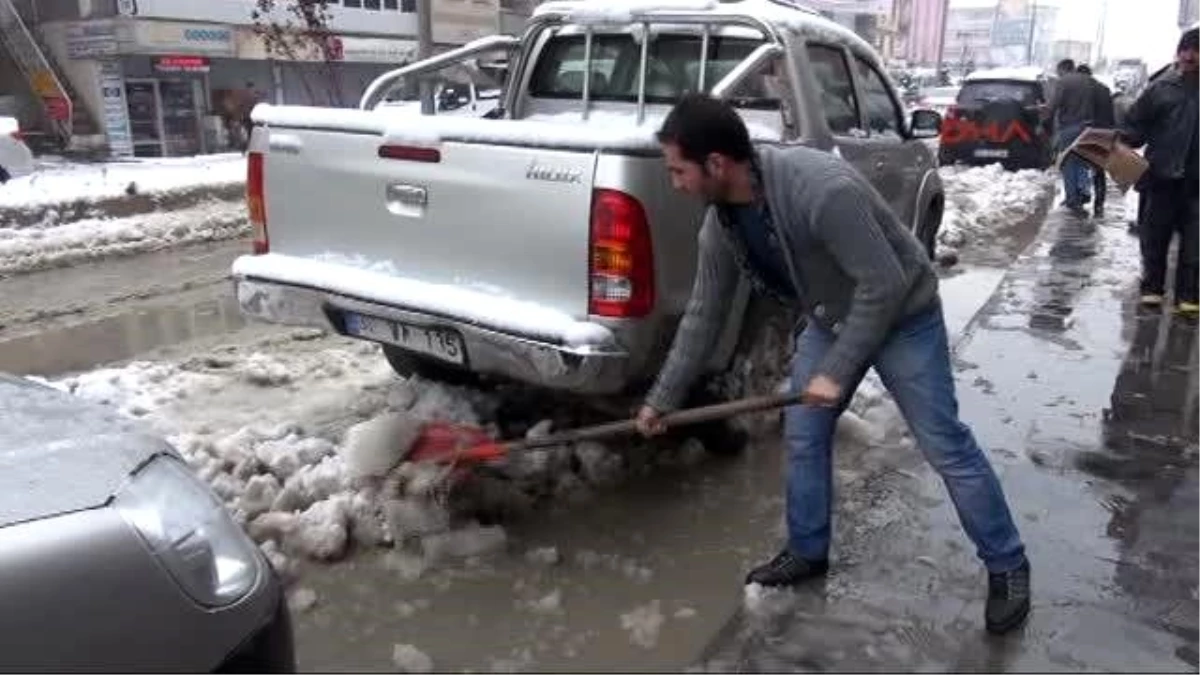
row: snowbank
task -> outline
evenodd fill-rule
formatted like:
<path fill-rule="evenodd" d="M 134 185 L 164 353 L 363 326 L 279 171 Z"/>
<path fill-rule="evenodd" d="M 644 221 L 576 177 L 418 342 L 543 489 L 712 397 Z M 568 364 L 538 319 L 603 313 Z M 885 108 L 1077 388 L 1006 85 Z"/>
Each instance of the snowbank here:
<path fill-rule="evenodd" d="M 545 499 L 577 500 L 632 473 L 680 462 L 692 450 L 621 444 L 621 450 L 595 443 L 548 448 L 522 455 L 512 468 L 514 481 L 456 483 L 447 468 L 402 462 L 389 471 L 385 468 L 399 460 L 399 441 L 386 433 L 400 413 L 414 420 L 436 420 L 489 427 L 496 416 L 499 399 L 480 391 L 394 376 L 376 346 L 299 330 L 254 344 L 225 347 L 179 361 L 140 362 L 92 371 L 48 382 L 53 387 L 114 407 L 123 414 L 141 419 L 168 438 L 257 542 L 285 578 L 295 579 L 297 559 L 337 560 L 356 547 L 394 546 L 397 573 L 419 577 L 429 566 L 506 550 L 510 544 L 502 527 L 483 527 L 470 519 L 476 512 L 509 513 Z M 550 565 L 558 561 L 557 550 L 528 552 L 531 564 Z M 651 572 L 628 561 L 610 560 L 636 579 L 648 579 Z"/>
<path fill-rule="evenodd" d="M 948 166 L 938 169 L 945 187 L 946 203 L 942 226 L 938 238 L 942 246 L 956 249 L 969 245 L 974 238 L 1002 226 L 1011 224 L 1033 215 L 1056 180 L 1055 173 L 1036 170 L 1006 171 L 998 164 L 979 167 Z"/>
<path fill-rule="evenodd" d="M 245 179 L 245 159 L 239 152 L 181 158 L 145 159 L 88 164 L 80 163 L 46 164 L 33 174 L 12 180 L 0 187 L 0 209 L 19 208 L 83 200 L 91 201 L 126 196 L 131 189 L 140 194 L 169 193 L 173 191 L 209 186 L 220 186 L 243 183 Z"/>
<path fill-rule="evenodd" d="M 249 233 L 245 205 L 234 202 L 211 200 L 194 207 L 171 211 L 160 211 L 122 218 L 93 218 L 59 225 L 15 228 L 0 227 L 0 274 L 30 271 L 120 255 L 129 255 L 193 243 L 235 238 Z"/>

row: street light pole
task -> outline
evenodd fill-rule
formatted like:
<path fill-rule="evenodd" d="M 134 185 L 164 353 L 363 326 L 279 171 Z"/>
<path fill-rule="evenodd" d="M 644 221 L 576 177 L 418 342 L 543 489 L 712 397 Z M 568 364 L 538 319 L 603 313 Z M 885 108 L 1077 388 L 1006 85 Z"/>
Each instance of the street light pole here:
<path fill-rule="evenodd" d="M 1032 0 L 1031 15 L 1030 14 L 1029 34 L 1027 42 L 1027 65 L 1034 65 L 1033 61 L 1033 57 L 1035 38 L 1037 24 L 1038 0 Z"/>
<path fill-rule="evenodd" d="M 432 0 L 417 0 L 416 7 L 417 15 L 418 61 L 433 57 Z M 433 84 L 428 77 L 419 76 L 419 88 L 422 115 L 431 115 L 435 113 Z"/>

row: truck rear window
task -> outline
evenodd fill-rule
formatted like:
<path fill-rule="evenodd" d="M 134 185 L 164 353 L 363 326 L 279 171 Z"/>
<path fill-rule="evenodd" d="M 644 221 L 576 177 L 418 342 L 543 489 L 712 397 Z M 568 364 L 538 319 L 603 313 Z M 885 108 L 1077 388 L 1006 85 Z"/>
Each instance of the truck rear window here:
<path fill-rule="evenodd" d="M 1041 99 L 1039 87 L 1036 83 L 1012 81 L 1001 81 L 976 81 L 968 82 L 963 85 L 958 97 L 958 104 L 963 105 L 978 104 L 1001 100 L 1013 100 L 1027 106 L 1039 103 Z"/>
<path fill-rule="evenodd" d="M 648 51 L 646 87 L 647 103 L 672 104 L 681 96 L 698 90 L 701 39 L 699 35 L 661 34 L 653 38 Z M 593 36 L 590 91 L 593 101 L 636 102 L 641 46 L 630 34 L 598 34 Z M 530 95 L 538 98 L 580 99 L 583 91 L 585 40 L 583 35 L 555 36 L 547 43 L 535 67 L 530 88 Z M 704 90 L 709 90 L 755 49 L 762 42 L 754 39 L 712 36 L 710 40 Z M 771 110 L 780 108 L 779 97 L 772 93 L 767 77 L 753 77 L 732 96 L 732 102 L 739 107 Z"/>

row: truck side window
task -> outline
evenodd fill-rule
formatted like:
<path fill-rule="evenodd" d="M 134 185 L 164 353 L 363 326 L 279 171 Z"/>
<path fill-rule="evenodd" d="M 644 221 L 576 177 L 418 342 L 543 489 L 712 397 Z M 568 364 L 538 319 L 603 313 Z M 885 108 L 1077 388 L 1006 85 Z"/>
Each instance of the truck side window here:
<path fill-rule="evenodd" d="M 859 128 L 861 116 L 850 73 L 842 48 L 810 43 L 806 49 L 811 68 L 820 89 L 821 104 L 830 131 L 835 134 L 848 135 L 855 129 Z"/>
<path fill-rule="evenodd" d="M 858 76 L 863 85 L 869 129 L 872 134 L 901 137 L 901 114 L 892 97 L 882 76 L 866 61 L 856 55 L 855 62 Z"/>

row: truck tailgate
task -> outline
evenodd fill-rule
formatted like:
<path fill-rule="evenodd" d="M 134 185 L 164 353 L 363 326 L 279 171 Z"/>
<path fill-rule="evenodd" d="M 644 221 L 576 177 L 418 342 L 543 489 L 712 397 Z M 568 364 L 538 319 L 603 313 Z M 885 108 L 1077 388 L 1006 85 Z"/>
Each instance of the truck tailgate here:
<path fill-rule="evenodd" d="M 424 152 L 421 160 L 381 157 L 381 148 L 389 144 L 384 134 L 366 131 L 271 127 L 265 162 L 265 198 L 271 253 L 335 261 L 421 282 L 454 286 L 529 302 L 575 317 L 585 317 L 588 309 L 588 227 L 596 152 L 543 149 L 449 141 L 434 144 L 439 160 Z"/>

